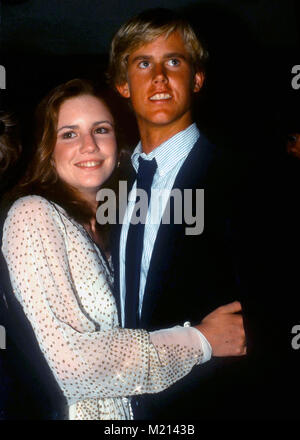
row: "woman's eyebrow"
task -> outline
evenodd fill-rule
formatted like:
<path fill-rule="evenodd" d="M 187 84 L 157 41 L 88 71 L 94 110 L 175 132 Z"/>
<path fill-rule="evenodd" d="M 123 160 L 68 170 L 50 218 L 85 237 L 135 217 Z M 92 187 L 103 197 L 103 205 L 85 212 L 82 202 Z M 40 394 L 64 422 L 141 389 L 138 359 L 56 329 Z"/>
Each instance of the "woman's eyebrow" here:
<path fill-rule="evenodd" d="M 94 126 L 104 123 L 107 123 L 113 127 L 113 123 L 111 121 L 107 120 L 100 120 L 102 121 L 97 121 L 93 123 L 93 127 Z"/>
<path fill-rule="evenodd" d="M 56 131 L 58 132 L 64 129 L 77 129 L 80 127 L 77 125 L 65 125 L 61 127 Z M 102 123 L 107 123 L 113 127 L 113 123 L 108 120 L 99 120 L 101 121 L 97 121 L 92 124 L 93 127 Z"/>
<path fill-rule="evenodd" d="M 57 131 L 57 132 L 61 131 L 61 130 L 66 128 L 69 129 L 77 129 L 78 127 L 78 125 L 67 125 L 60 127 Z"/>

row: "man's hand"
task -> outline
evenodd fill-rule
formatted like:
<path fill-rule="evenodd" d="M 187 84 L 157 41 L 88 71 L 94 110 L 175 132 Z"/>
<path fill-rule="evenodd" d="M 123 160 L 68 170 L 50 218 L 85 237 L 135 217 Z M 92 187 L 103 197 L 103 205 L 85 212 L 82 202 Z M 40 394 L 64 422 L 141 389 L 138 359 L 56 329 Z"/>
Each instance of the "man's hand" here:
<path fill-rule="evenodd" d="M 238 313 L 241 312 L 241 304 L 237 301 L 219 307 L 205 317 L 200 324 L 195 327 L 202 332 L 209 342 L 212 348 L 212 356 L 241 356 L 246 354 L 246 345 L 242 314 Z"/>

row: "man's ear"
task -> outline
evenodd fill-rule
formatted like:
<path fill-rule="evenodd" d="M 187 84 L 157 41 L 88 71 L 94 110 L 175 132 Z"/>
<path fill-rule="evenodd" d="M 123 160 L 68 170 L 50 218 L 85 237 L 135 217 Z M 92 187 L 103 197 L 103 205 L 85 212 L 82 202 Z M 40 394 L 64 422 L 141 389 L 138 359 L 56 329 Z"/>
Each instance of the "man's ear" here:
<path fill-rule="evenodd" d="M 194 83 L 193 92 L 195 93 L 199 92 L 202 87 L 204 82 L 205 76 L 203 72 L 197 72 L 194 76 Z"/>
<path fill-rule="evenodd" d="M 130 91 L 128 82 L 125 83 L 121 85 L 116 85 L 116 88 L 122 97 L 126 98 L 130 98 Z"/>

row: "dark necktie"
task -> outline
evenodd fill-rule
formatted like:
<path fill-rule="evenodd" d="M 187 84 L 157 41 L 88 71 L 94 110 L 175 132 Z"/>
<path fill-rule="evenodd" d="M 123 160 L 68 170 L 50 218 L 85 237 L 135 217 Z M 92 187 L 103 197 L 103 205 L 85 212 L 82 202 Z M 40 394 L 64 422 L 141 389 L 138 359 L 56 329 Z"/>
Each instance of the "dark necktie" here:
<path fill-rule="evenodd" d="M 146 217 L 145 216 L 136 224 L 130 223 L 128 231 L 126 246 L 125 267 L 126 288 L 125 309 L 125 328 L 138 328 L 139 316 L 138 318 L 139 298 L 140 272 L 141 268 L 141 262 L 143 247 L 144 230 Z M 148 198 L 148 207 L 151 194 L 151 187 L 153 179 L 157 166 L 155 158 L 150 161 L 139 158 L 139 167 L 137 177 L 137 183 L 136 188 L 144 190 L 147 194 Z M 133 212 L 131 219 L 133 219 L 133 216 L 137 217 L 138 209 L 137 202 L 139 202 L 139 196 L 137 195 Z"/>

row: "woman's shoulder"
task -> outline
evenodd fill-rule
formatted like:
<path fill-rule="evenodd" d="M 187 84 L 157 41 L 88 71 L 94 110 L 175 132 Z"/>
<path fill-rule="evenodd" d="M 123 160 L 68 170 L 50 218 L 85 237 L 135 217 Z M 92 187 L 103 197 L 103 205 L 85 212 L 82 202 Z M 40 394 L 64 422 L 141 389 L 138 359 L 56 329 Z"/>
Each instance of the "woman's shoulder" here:
<path fill-rule="evenodd" d="M 28 223 L 29 219 L 31 224 L 35 224 L 41 217 L 50 219 L 54 220 L 56 216 L 57 209 L 55 204 L 45 198 L 38 195 L 28 195 L 19 198 L 13 203 L 8 211 L 5 222 L 6 223 L 17 219 L 18 223 Z"/>
<path fill-rule="evenodd" d="M 27 195 L 17 199 L 11 206 L 6 215 L 4 223 L 4 227 L 9 225 L 9 226 L 17 224 L 26 226 L 26 229 L 35 230 L 41 226 L 47 229 L 51 227 L 57 230 L 64 231 L 67 223 L 68 224 L 72 223 L 72 225 L 78 227 L 78 223 L 70 216 L 62 206 L 39 195 Z"/>
<path fill-rule="evenodd" d="M 28 195 L 19 198 L 12 204 L 9 210 L 9 214 L 17 212 L 21 212 L 25 213 L 42 211 L 43 212 L 48 211 L 52 211 L 54 208 L 53 203 L 45 198 L 38 195 Z"/>

